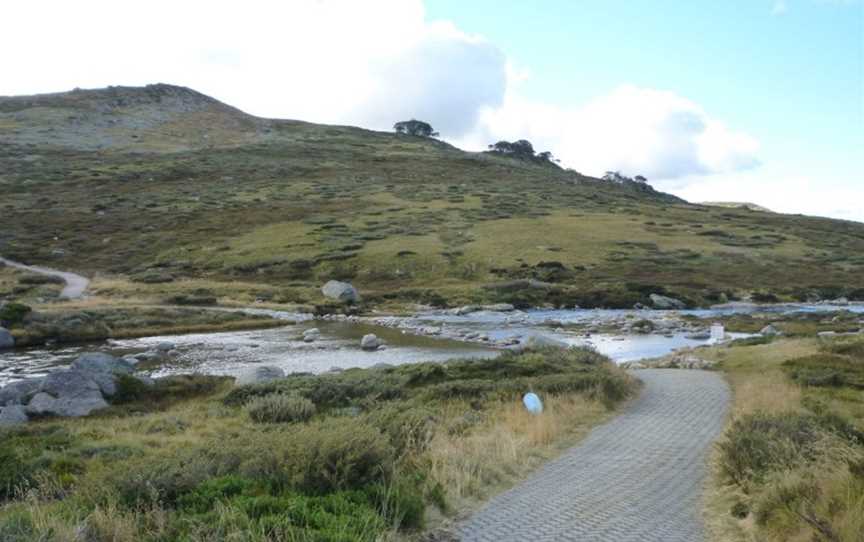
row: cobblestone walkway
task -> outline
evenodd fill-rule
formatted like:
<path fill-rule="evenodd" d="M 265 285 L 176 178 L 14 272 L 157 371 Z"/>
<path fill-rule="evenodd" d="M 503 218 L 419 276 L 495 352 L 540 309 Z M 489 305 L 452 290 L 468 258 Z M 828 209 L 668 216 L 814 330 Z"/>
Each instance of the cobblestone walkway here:
<path fill-rule="evenodd" d="M 646 383 L 640 395 L 620 416 L 592 431 L 582 443 L 543 467 L 524 483 L 495 498 L 461 526 L 461 541 L 526 542 L 559 541 L 606 542 L 650 541 L 665 542 L 698 542 L 704 539 L 701 517 L 701 490 L 706 471 L 706 461 L 712 442 L 721 431 L 729 400 L 729 389 L 719 373 L 697 370 L 651 369 L 634 373 Z"/>

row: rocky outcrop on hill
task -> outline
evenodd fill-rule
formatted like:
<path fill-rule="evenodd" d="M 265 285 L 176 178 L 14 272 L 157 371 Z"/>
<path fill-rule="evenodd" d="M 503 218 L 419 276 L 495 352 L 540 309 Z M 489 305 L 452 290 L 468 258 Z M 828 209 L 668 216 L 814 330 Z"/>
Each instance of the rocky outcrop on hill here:
<path fill-rule="evenodd" d="M 188 88 L 160 83 L 141 87 L 116 86 L 100 89 L 77 89 L 67 92 L 26 96 L 0 97 L 0 143 L 86 150 L 122 149 L 151 152 L 172 152 L 226 146 L 264 141 L 270 137 L 272 122 L 246 114 L 215 99 Z"/>

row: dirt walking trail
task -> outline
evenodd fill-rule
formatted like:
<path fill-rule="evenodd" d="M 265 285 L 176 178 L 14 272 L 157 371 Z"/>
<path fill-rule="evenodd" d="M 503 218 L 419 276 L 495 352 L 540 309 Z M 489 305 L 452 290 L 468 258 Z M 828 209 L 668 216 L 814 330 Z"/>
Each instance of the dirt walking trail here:
<path fill-rule="evenodd" d="M 66 284 L 60 295 L 62 298 L 73 299 L 78 299 L 83 295 L 90 283 L 89 279 L 74 273 L 55 270 L 38 266 L 30 266 L 9 260 L 0 256 L 0 261 L 6 265 L 39 274 L 58 277 L 64 280 Z"/>
<path fill-rule="evenodd" d="M 544 466 L 524 483 L 496 497 L 460 527 L 461 541 L 513 541 L 650 542 L 698 542 L 705 539 L 701 515 L 701 493 L 707 469 L 706 462 L 712 444 L 722 429 L 730 398 L 729 390 L 721 375 L 710 371 L 670 369 L 652 369 L 635 372 L 645 385 L 640 395 L 617 417 L 592 431 L 583 442 Z"/>

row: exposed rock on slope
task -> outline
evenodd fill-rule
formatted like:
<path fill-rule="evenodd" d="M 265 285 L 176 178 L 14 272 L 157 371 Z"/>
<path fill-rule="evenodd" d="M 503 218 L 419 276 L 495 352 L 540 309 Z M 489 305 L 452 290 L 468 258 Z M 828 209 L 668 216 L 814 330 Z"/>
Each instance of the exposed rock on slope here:
<path fill-rule="evenodd" d="M 28 96 L 0 97 L 0 143 L 86 150 L 115 149 L 133 149 L 137 151 L 168 152 L 245 144 L 266 140 L 271 122 L 251 116 L 210 97 L 188 88 L 164 84 L 155 84 L 144 87 L 115 87 Z"/>

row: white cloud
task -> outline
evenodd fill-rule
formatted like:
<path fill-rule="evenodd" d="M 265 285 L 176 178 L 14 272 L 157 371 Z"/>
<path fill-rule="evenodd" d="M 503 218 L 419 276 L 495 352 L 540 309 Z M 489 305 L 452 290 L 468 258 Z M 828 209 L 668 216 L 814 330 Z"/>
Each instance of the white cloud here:
<path fill-rule="evenodd" d="M 454 136 L 473 127 L 481 107 L 499 105 L 505 92 L 505 57 L 496 47 L 447 23 L 426 21 L 422 0 L 309 0 L 277 1 L 249 0 L 240 4 L 224 0 L 151 0 L 142 9 L 106 0 L 33 0 L 4 6 L 4 20 L 8 22 L 0 36 L 0 50 L 17 52 L 4 56 L 0 95 L 55 91 L 83 87 L 164 82 L 190 86 L 254 114 L 335 123 L 351 123 L 384 130 L 408 116 L 436 117 L 438 128 Z"/>
<path fill-rule="evenodd" d="M 584 105 L 571 107 L 555 107 L 524 100 L 511 85 L 501 108 L 488 109 L 482 114 L 480 124 L 474 133 L 459 142 L 465 146 L 478 149 L 495 140 L 525 138 L 531 140 L 537 148 L 551 150 L 564 164 L 587 174 L 600 175 L 607 170 L 619 170 L 628 175 L 642 174 L 651 179 L 674 179 L 694 175 L 720 173 L 757 167 L 758 141 L 747 134 L 730 129 L 722 122 L 708 115 L 695 103 L 671 92 L 625 85 Z"/>
<path fill-rule="evenodd" d="M 691 179 L 683 185 L 659 182 L 657 188 L 668 190 L 685 199 L 696 202 L 709 201 L 731 201 L 750 202 L 765 206 L 776 212 L 789 213 L 802 213 L 864 222 L 864 208 L 861 204 L 861 189 L 839 181 L 824 173 L 788 173 L 771 168 L 757 172 L 749 171 Z"/>

